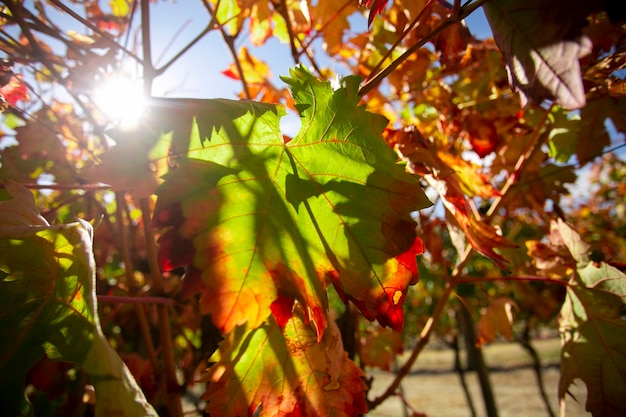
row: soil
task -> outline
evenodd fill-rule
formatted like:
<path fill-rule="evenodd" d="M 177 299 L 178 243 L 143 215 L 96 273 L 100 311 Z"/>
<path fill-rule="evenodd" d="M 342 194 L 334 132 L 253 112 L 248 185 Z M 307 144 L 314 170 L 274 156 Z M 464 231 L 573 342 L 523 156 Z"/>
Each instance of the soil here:
<path fill-rule="evenodd" d="M 406 402 L 416 411 L 430 417 L 473 417 L 462 387 L 458 373 L 454 371 L 454 355 L 451 349 L 434 349 L 430 348 L 421 353 L 413 370 L 404 380 L 402 387 Z M 484 356 L 490 372 L 490 378 L 500 417 L 550 416 L 539 390 L 535 373 L 531 366 L 531 359 L 520 345 L 513 343 L 495 343 L 484 348 Z M 560 415 L 557 395 L 559 376 L 559 357 L 560 341 L 555 338 L 532 342 L 542 361 L 542 375 L 547 396 L 554 416 Z M 582 381 L 576 381 L 576 385 L 570 386 L 570 391 L 581 403 L 570 397 L 566 400 L 567 417 L 591 416 L 585 410 L 586 389 Z M 392 397 L 367 415 L 373 417 L 389 417 L 412 416 L 399 397 Z M 465 376 L 477 417 L 486 416 L 479 382 L 475 372 L 467 372 Z M 373 376 L 373 382 L 369 397 L 371 400 L 384 391 L 393 378 L 392 373 L 372 369 L 368 374 Z M 403 358 L 399 358 L 399 362 L 403 363 Z"/>

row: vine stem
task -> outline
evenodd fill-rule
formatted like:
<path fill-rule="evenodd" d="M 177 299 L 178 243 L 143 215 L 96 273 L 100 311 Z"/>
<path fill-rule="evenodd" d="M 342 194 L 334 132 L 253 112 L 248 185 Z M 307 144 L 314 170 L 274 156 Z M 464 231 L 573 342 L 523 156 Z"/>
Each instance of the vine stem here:
<path fill-rule="evenodd" d="M 176 369 L 168 309 L 166 304 L 160 303 L 157 308 L 159 331 L 165 369 L 167 384 L 167 399 L 169 406 L 170 413 L 175 417 L 181 417 L 183 416 L 179 385 L 177 381 Z M 156 244 L 153 232 L 151 226 L 151 210 L 149 197 L 140 199 L 140 205 L 149 266 L 151 276 L 154 290 L 157 295 L 163 294 L 164 288 L 164 281 L 158 264 Z"/>
<path fill-rule="evenodd" d="M 165 370 L 165 393 L 168 411 L 172 417 L 183 417 L 181 391 L 177 380 L 173 346 L 168 306 L 163 303 L 156 306 L 157 311 L 160 343 Z M 151 225 L 151 197 L 140 198 L 140 206 L 149 268 L 154 292 L 160 297 L 164 292 L 164 281 L 160 269 L 157 257 L 157 250 L 155 237 Z M 141 0 L 140 6 L 141 14 L 142 54 L 143 59 L 144 91 L 147 98 L 151 98 L 153 80 L 156 74 L 152 60 L 150 23 L 150 0 Z"/>
<path fill-rule="evenodd" d="M 446 281 L 444 292 L 438 302 L 433 313 L 428 319 L 420 334 L 419 340 L 406 363 L 399 370 L 394 379 L 385 392 L 372 401 L 368 401 L 368 409 L 371 410 L 375 408 L 395 393 L 404 378 L 410 371 L 421 352 L 428 343 L 433 330 L 450 298 L 454 289 L 459 282 L 475 282 L 489 280 L 485 278 L 465 278 L 460 275 L 469 261 L 473 249 L 469 244 L 451 275 L 450 279 Z M 547 110 L 537 128 L 525 152 L 521 155 L 516 164 L 514 174 L 509 177 L 500 197 L 494 200 L 484 221 L 488 223 L 501 204 L 505 195 L 519 178 L 527 160 L 538 145 L 537 140 L 542 127 L 546 121 L 551 110 L 552 106 Z M 561 285 L 567 285 L 567 283 L 536 276 L 524 276 L 522 277 L 500 277 L 504 279 L 522 279 L 549 282 Z"/>
<path fill-rule="evenodd" d="M 173 305 L 174 301 L 170 298 L 162 297 L 136 297 L 114 296 L 98 295 L 97 298 L 99 303 L 126 304 L 148 304 L 152 305 L 157 304 Z"/>
<path fill-rule="evenodd" d="M 238 35 L 238 33 L 234 35 L 229 35 L 224 28 L 224 23 L 217 21 L 217 11 L 219 7 L 219 0 L 214 9 L 207 0 L 203 0 L 204 5 L 213 20 L 215 20 L 218 28 L 231 55 L 235 64 L 242 86 L 246 99 L 252 99 L 252 98 L 241 62 L 235 48 L 235 40 Z"/>
<path fill-rule="evenodd" d="M 372 401 L 368 401 L 368 410 L 372 410 L 384 402 L 386 399 L 395 394 L 405 376 L 410 372 L 413 365 L 421 352 L 428 343 L 435 326 L 439 320 L 448 302 L 455 287 L 454 280 L 447 280 L 443 293 L 438 302 L 433 313 L 428 319 L 421 332 L 419 339 L 406 363 L 398 370 L 394 379 L 385 391 L 385 392 Z"/>
<path fill-rule="evenodd" d="M 370 75 L 375 74 L 380 68 L 385 61 L 390 57 L 393 52 L 397 47 L 406 37 L 412 30 L 416 28 L 426 14 L 426 13 L 432 5 L 435 0 L 429 0 L 417 16 L 414 19 L 406 28 L 397 40 L 396 40 L 374 68 L 371 71 Z"/>
<path fill-rule="evenodd" d="M 552 279 L 548 277 L 540 276 L 502 276 L 498 277 L 462 277 L 457 279 L 456 282 L 457 284 L 462 283 L 477 283 L 497 281 L 535 281 L 566 286 L 570 285 L 568 281 L 558 280 Z"/>
<path fill-rule="evenodd" d="M 124 219 L 130 220 L 129 216 L 124 214 L 127 210 L 126 200 L 123 192 L 116 192 L 115 196 L 116 200 L 116 221 L 119 240 L 119 248 L 121 256 L 125 266 L 124 270 L 126 279 L 131 295 L 134 294 L 138 286 L 134 277 L 132 259 L 130 253 L 128 233 Z M 154 370 L 158 369 L 158 363 L 157 356 L 145 311 L 141 305 L 135 304 L 135 310 L 138 320 L 140 331 L 145 344 L 149 360 Z M 106 296 L 97 296 L 98 302 L 106 302 Z M 135 300 L 144 300 L 144 297 L 123 297 L 123 298 Z"/>

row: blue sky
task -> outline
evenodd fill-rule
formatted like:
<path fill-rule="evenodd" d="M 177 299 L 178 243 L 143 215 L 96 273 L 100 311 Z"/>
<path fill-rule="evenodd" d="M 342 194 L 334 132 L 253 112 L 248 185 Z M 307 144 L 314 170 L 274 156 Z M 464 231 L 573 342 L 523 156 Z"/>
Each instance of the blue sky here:
<path fill-rule="evenodd" d="M 157 96 L 207 98 L 217 97 L 234 98 L 241 89 L 240 83 L 222 75 L 221 71 L 227 68 L 231 61 L 231 56 L 218 31 L 210 33 L 158 79 L 155 80 L 153 94 Z M 207 12 L 199 1 L 188 1 L 184 2 L 161 2 L 152 5 L 153 56 L 157 64 L 163 64 L 205 27 L 209 19 Z M 252 50 L 256 55 L 270 64 L 273 76 L 279 86 L 279 75 L 287 75 L 289 70 L 294 64 L 287 46 L 272 38 L 265 46 Z M 473 33 L 480 38 L 489 37 L 491 33 L 481 8 L 467 18 L 467 23 Z M 246 36 L 242 36 L 237 46 L 245 44 Z M 366 19 L 360 20 L 364 26 Z"/>

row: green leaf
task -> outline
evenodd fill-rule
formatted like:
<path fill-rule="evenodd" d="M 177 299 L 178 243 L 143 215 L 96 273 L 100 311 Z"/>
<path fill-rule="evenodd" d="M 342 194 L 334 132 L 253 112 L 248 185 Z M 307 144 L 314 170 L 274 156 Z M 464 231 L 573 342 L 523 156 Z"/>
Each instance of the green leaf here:
<path fill-rule="evenodd" d="M 302 68 L 296 68 L 286 80 L 291 89 L 296 106 L 301 112 L 302 128 L 294 139 L 286 144 L 279 128 L 280 109 L 270 105 L 243 101 L 217 100 L 168 100 L 161 104 L 175 113 L 163 126 L 171 122 L 173 139 L 180 168 L 169 173 L 158 193 L 155 225 L 172 228 L 160 238 L 162 264 L 171 268 L 192 263 L 204 286 L 201 305 L 224 333 L 246 322 L 250 328 L 258 327 L 272 311 L 280 324 L 290 318 L 292 302 L 296 299 L 305 309 L 307 318 L 313 320 L 320 338 L 326 325 L 327 297 L 325 289 L 328 277 L 345 301 L 352 300 L 368 319 L 399 329 L 403 324 L 402 304 L 408 285 L 418 279 L 414 256 L 421 251 L 421 242 L 416 237 L 410 213 L 430 204 L 415 179 L 396 164 L 396 157 L 380 136 L 386 122 L 383 118 L 366 112 L 357 95 L 358 77 L 343 79 L 343 87 L 333 92 L 329 83 L 320 82 Z"/>
<path fill-rule="evenodd" d="M 548 134 L 549 142 L 549 156 L 560 163 L 567 163 L 575 152 L 580 137 L 579 133 L 581 128 L 580 116 L 568 114 L 562 110 L 557 108 L 551 113 L 555 120 Z"/>
<path fill-rule="evenodd" d="M 92 227 L 82 220 L 68 225 L 49 226 L 41 231 L 41 222 L 35 223 L 36 228 L 24 229 L 12 237 L 4 233 L 0 237 L 0 392 L 3 399 L 0 403 L 0 415 L 25 415 L 29 410 L 24 394 L 24 385 L 26 374 L 32 365 L 45 353 L 52 359 L 59 359 L 82 365 L 89 374 L 96 391 L 97 400 L 96 411 L 98 415 L 133 416 L 156 416 L 124 364 L 104 338 L 98 322 L 95 293 L 95 267 L 92 249 Z M 0 218 L 4 218 L 7 203 L 16 202 L 31 210 L 34 204 L 31 194 L 29 203 L 25 203 L 25 194 L 29 191 L 13 183 L 9 190 L 14 196 L 14 200 L 4 201 L 0 207 Z"/>
<path fill-rule="evenodd" d="M 559 228 L 564 243 L 578 262 L 577 270 L 568 287 L 566 299 L 561 311 L 559 325 L 563 345 L 561 353 L 561 378 L 559 384 L 559 398 L 563 402 L 569 386 L 577 379 L 581 379 L 587 387 L 587 396 L 586 409 L 595 416 L 616 417 L 626 415 L 626 352 L 626 322 L 624 315 L 626 308 L 626 275 L 617 269 L 605 263 L 590 262 L 587 255 L 588 247 L 570 227 L 560 221 Z"/>
<path fill-rule="evenodd" d="M 539 103 L 545 99 L 555 100 L 562 107 L 568 109 L 582 108 L 585 104 L 585 94 L 580 71 L 579 59 L 591 52 L 591 42 L 581 31 L 587 16 L 596 5 L 585 0 L 570 1 L 560 0 L 493 0 L 486 3 L 483 7 L 497 43 L 505 57 L 511 86 L 520 92 L 522 104 L 526 103 L 529 99 Z"/>

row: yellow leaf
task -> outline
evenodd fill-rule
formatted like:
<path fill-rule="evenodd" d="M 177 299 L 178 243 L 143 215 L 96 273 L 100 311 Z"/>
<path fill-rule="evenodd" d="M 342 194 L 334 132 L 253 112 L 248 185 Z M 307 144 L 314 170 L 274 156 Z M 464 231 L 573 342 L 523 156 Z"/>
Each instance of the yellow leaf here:
<path fill-rule="evenodd" d="M 109 4 L 112 10 L 112 14 L 117 17 L 123 17 L 127 16 L 130 10 L 127 0 L 109 0 Z"/>

